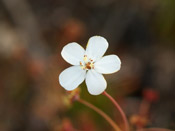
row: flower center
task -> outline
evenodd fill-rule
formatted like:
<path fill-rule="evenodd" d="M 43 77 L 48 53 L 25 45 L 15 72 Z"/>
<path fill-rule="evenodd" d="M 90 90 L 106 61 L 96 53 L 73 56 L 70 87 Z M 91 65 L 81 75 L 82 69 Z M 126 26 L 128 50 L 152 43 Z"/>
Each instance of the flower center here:
<path fill-rule="evenodd" d="M 94 69 L 94 63 L 92 59 L 87 57 L 87 55 L 84 55 L 83 62 L 80 61 L 80 65 L 83 70 L 87 70 Z"/>

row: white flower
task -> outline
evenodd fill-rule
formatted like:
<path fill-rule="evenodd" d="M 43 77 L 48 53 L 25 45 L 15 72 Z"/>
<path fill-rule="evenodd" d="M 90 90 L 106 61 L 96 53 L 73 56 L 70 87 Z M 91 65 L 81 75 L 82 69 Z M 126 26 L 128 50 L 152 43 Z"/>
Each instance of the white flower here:
<path fill-rule="evenodd" d="M 106 51 L 108 47 L 108 43 L 106 39 L 102 37 L 98 36 L 94 36 L 89 39 L 86 50 L 78 44 L 74 42 L 67 44 L 62 50 L 61 54 L 64 59 L 73 66 L 70 67 L 64 70 L 59 76 L 59 81 L 62 87 L 64 87 L 67 91 L 73 90 L 76 88 L 85 80 L 89 93 L 93 95 L 98 95 L 102 93 L 103 93 L 107 86 L 106 80 L 104 78 L 102 74 L 110 74 L 116 72 L 120 69 L 121 65 L 121 62 L 118 56 L 114 55 L 109 55 L 102 57 Z"/>

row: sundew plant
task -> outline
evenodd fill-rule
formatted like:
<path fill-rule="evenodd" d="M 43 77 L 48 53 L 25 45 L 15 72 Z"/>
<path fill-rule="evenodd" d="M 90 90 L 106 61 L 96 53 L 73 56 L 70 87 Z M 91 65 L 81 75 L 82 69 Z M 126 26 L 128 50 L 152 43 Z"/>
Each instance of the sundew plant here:
<path fill-rule="evenodd" d="M 104 56 L 104 55 L 107 50 L 109 46 L 109 44 L 107 40 L 103 37 L 99 36 L 92 36 L 88 41 L 86 49 L 85 50 L 82 46 L 75 42 L 70 43 L 64 46 L 61 52 L 61 54 L 64 60 L 71 65 L 70 67 L 62 71 L 59 76 L 59 82 L 62 87 L 70 93 L 69 97 L 71 101 L 77 101 L 83 104 L 97 112 L 100 115 L 112 126 L 115 131 L 130 131 L 134 130 L 141 131 L 172 131 L 168 129 L 158 128 L 143 128 L 147 120 L 143 114 L 147 112 L 146 107 L 150 107 L 148 103 L 144 104 L 144 113 L 143 113 L 139 115 L 135 115 L 131 118 L 129 122 L 124 112 L 120 106 L 114 98 L 105 91 L 107 88 L 107 82 L 104 77 L 103 74 L 110 74 L 115 73 L 119 71 L 121 67 L 121 62 L 120 58 L 116 55 L 115 54 L 109 55 Z M 80 98 L 79 94 L 80 92 L 76 89 L 81 87 L 78 86 L 84 81 L 85 81 L 87 88 L 88 92 L 92 95 L 96 95 L 96 96 L 101 94 L 105 96 L 113 103 L 116 108 L 116 111 L 119 112 L 122 118 L 122 125 L 120 125 L 113 120 L 104 112 L 100 109 L 98 108 L 94 105 Z M 130 125 L 135 123 L 136 127 L 137 128 L 132 128 Z M 153 101 L 154 97 L 150 99 Z"/>

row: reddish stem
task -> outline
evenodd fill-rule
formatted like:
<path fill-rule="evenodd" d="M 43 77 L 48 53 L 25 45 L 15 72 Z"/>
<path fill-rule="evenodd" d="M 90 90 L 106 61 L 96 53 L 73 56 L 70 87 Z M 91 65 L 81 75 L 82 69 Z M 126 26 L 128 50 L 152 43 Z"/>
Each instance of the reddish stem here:
<path fill-rule="evenodd" d="M 151 107 L 150 103 L 145 100 L 142 100 L 139 111 L 139 115 L 143 116 L 147 116 L 148 112 L 149 114 L 150 105 Z"/>
<path fill-rule="evenodd" d="M 95 106 L 88 102 L 82 99 L 78 99 L 77 101 L 87 106 L 95 111 L 99 114 L 105 119 L 109 122 L 109 123 L 115 130 L 116 131 L 121 131 L 117 124 L 106 114 L 101 110 Z"/>
<path fill-rule="evenodd" d="M 104 95 L 113 103 L 120 113 L 123 119 L 123 120 L 125 127 L 125 131 L 129 131 L 129 126 L 128 121 L 125 114 L 122 109 L 119 105 L 114 98 L 105 91 L 104 90 L 103 95 Z"/>

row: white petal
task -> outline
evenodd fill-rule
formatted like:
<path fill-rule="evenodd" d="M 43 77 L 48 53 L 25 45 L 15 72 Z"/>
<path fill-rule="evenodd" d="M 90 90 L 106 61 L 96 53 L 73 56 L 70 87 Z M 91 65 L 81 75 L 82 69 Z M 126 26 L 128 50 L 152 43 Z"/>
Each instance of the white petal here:
<path fill-rule="evenodd" d="M 101 58 L 101 59 L 94 64 L 94 69 L 98 72 L 104 74 L 108 74 L 116 72 L 119 70 L 120 70 L 121 64 L 121 62 L 118 56 L 114 55 L 107 55 L 109 56 L 105 56 Z"/>
<path fill-rule="evenodd" d="M 85 78 L 86 72 L 85 70 L 82 70 L 80 66 L 72 66 L 66 69 L 62 72 L 61 73 L 59 76 L 59 81 L 62 87 L 63 87 L 67 90 L 72 90 L 76 88 L 83 82 Z"/>
<path fill-rule="evenodd" d="M 94 70 L 89 70 L 86 76 L 86 81 L 85 79 L 87 87 L 87 88 L 90 94 L 94 95 L 98 95 L 102 93 L 103 93 L 106 88 L 107 84 L 105 79 L 104 79 L 103 75 L 99 73 Z"/>
<path fill-rule="evenodd" d="M 85 53 L 88 57 L 89 58 L 93 59 L 95 61 L 102 57 L 106 51 L 108 47 L 108 43 L 106 39 L 100 36 L 94 36 L 90 38 L 87 45 L 86 51 Z"/>
<path fill-rule="evenodd" d="M 72 43 L 70 43 L 63 47 L 61 54 L 64 59 L 69 63 L 73 65 L 79 65 L 80 63 L 80 61 L 82 61 L 85 51 L 80 45 L 74 42 Z"/>

